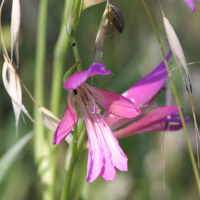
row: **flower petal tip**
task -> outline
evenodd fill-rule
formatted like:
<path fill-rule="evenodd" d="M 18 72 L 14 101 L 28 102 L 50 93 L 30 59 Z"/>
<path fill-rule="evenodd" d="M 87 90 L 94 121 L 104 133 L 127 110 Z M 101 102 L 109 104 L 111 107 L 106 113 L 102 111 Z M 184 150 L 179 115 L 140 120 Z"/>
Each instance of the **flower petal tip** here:
<path fill-rule="evenodd" d="M 193 0 L 184 0 L 189 7 L 192 11 L 193 13 L 195 10 L 195 6 Z"/>
<path fill-rule="evenodd" d="M 105 66 L 101 63 L 95 63 L 91 65 L 88 70 L 84 70 L 80 72 L 78 72 L 74 74 L 63 84 L 63 88 L 67 90 L 73 90 L 80 86 L 80 85 L 86 81 L 88 77 L 96 75 L 108 75 L 112 73 L 112 71 L 110 70 L 106 71 L 106 70 Z"/>
<path fill-rule="evenodd" d="M 88 70 L 88 77 L 91 76 L 100 74 L 103 75 L 109 75 L 113 72 L 110 70 L 106 71 L 106 70 L 105 66 L 101 63 L 93 63 Z"/>

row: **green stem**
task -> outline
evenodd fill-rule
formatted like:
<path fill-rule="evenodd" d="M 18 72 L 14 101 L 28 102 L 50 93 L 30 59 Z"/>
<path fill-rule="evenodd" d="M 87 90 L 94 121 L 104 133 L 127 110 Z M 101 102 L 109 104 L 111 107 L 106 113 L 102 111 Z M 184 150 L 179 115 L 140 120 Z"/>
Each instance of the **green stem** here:
<path fill-rule="evenodd" d="M 65 2 L 63 14 L 60 31 L 55 47 L 54 54 L 53 68 L 52 87 L 51 95 L 50 110 L 57 116 L 59 116 L 60 100 L 61 96 L 62 84 L 63 70 L 66 53 L 68 49 L 69 45 L 69 39 L 66 32 L 67 7 L 68 1 L 68 0 L 65 0 Z M 50 166 L 51 168 L 51 174 L 53 181 L 51 182 L 55 183 L 56 167 L 56 159 L 57 147 L 56 145 L 52 145 L 52 138 L 54 133 L 51 131 L 49 131 L 49 142 L 51 150 L 50 158 L 51 160 Z"/>
<path fill-rule="evenodd" d="M 181 120 L 185 136 L 188 149 L 189 153 L 193 168 L 196 180 L 199 193 L 200 195 L 200 182 L 199 173 L 196 164 L 194 156 L 191 145 L 188 134 L 186 126 L 183 115 L 181 108 L 180 103 L 173 80 L 170 69 L 166 60 L 164 51 L 159 35 L 155 26 L 153 20 L 149 11 L 144 1 L 145 0 L 141 0 L 142 3 L 145 9 L 151 24 L 153 28 L 157 38 L 164 61 L 168 74 L 171 84 L 173 93 L 177 104 Z"/>
<path fill-rule="evenodd" d="M 87 149 L 83 151 L 81 155 L 80 161 L 78 163 L 78 171 L 79 173 L 77 181 L 75 183 L 75 189 L 73 193 L 73 196 L 71 197 L 73 200 L 77 200 L 82 199 L 82 196 L 80 197 L 81 194 L 84 186 L 86 183 L 89 184 L 91 183 L 87 183 L 86 180 L 87 164 L 88 153 L 88 149 Z"/>
<path fill-rule="evenodd" d="M 77 126 L 75 123 L 73 134 L 74 132 L 73 139 L 73 140 L 68 149 L 65 161 L 66 161 L 65 174 L 65 175 L 62 192 L 60 200 L 67 200 L 69 197 L 70 188 L 71 184 L 72 175 L 75 164 L 82 150 L 83 145 L 86 140 L 85 128 L 84 131 L 83 129 L 80 136 L 77 141 Z"/>
<path fill-rule="evenodd" d="M 44 74 L 45 60 L 45 56 L 46 48 L 45 50 L 46 42 L 46 32 L 48 1 L 49 0 L 40 0 L 38 19 L 37 40 L 36 52 L 35 75 L 34 90 L 35 100 L 41 105 L 45 104 L 44 103 Z M 49 159 L 48 160 L 49 154 L 49 148 L 45 139 L 45 135 L 43 123 L 40 116 L 37 105 L 34 105 L 34 118 L 36 123 L 34 124 L 35 140 L 34 144 L 35 144 L 34 150 L 35 158 L 35 162 L 37 163 L 38 167 L 38 172 L 40 176 L 42 184 L 44 184 L 45 185 L 43 191 L 43 199 L 49 200 L 53 199 L 53 190 L 51 186 L 51 178 L 47 178 L 49 174 L 49 170 L 46 169 L 46 165 L 44 165 L 44 163 L 48 163 Z"/>
<path fill-rule="evenodd" d="M 67 200 L 69 198 L 69 194 L 70 190 L 71 182 L 74 166 L 76 161 L 77 145 L 77 126 L 75 123 L 73 134 L 73 140 L 69 147 L 69 148 L 66 155 L 65 164 L 65 174 L 63 187 L 61 197 L 60 199 L 63 200 Z"/>
<path fill-rule="evenodd" d="M 78 48 L 76 40 L 75 35 L 71 34 L 73 35 L 69 35 L 70 42 L 72 47 L 75 58 L 76 64 L 79 60 L 80 62 L 80 57 Z M 78 71 L 81 71 L 82 69 L 81 63 L 80 63 L 77 68 Z"/>
<path fill-rule="evenodd" d="M 65 57 L 69 46 L 69 39 L 66 32 L 66 24 L 67 12 L 67 8 L 68 0 L 65 0 L 65 4 L 63 14 L 61 25 L 61 27 L 57 42 L 55 48 L 54 53 L 53 72 L 52 90 L 51 95 L 51 110 L 54 114 L 58 116 L 59 112 L 60 103 L 60 99 L 62 87 L 63 68 L 64 64 Z"/>

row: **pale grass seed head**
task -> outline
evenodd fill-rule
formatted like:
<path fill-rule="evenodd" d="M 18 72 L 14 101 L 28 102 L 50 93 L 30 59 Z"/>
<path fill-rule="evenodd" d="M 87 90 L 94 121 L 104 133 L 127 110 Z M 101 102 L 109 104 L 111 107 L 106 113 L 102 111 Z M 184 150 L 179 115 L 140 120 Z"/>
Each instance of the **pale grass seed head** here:
<path fill-rule="evenodd" d="M 163 16 L 163 20 L 167 36 L 170 47 L 173 54 L 178 67 L 179 67 L 180 72 L 184 83 L 188 91 L 189 90 L 189 88 L 191 88 L 192 84 L 191 78 L 189 72 L 186 61 L 183 50 L 180 43 L 178 38 L 173 28 L 168 20 L 165 16 Z M 185 71 L 188 78 L 188 79 L 190 86 L 191 87 L 188 87 L 182 71 L 182 67 L 183 67 Z"/>
<path fill-rule="evenodd" d="M 15 52 L 17 61 L 17 66 L 18 68 L 19 54 L 19 42 L 20 26 L 20 17 L 21 19 L 20 15 L 21 11 L 20 10 L 20 1 L 18 0 L 13 0 L 12 6 L 11 23 L 11 61 L 15 60 L 14 59 L 14 46 L 16 46 Z"/>
<path fill-rule="evenodd" d="M 107 6 L 103 14 L 101 22 L 99 26 L 95 42 L 95 46 L 94 59 L 94 63 L 97 62 L 101 62 L 101 59 L 103 54 L 103 50 L 105 42 L 107 36 L 109 20 L 109 18 L 108 11 Z"/>
<path fill-rule="evenodd" d="M 18 129 L 18 124 L 21 111 L 23 111 L 29 118 L 33 123 L 34 121 L 29 114 L 25 107 L 22 103 L 22 92 L 21 87 L 20 80 L 14 68 L 11 64 L 6 61 L 5 61 L 3 65 L 2 76 L 4 86 L 7 92 L 11 98 L 12 103 L 14 111 L 16 122 L 16 129 Z"/>

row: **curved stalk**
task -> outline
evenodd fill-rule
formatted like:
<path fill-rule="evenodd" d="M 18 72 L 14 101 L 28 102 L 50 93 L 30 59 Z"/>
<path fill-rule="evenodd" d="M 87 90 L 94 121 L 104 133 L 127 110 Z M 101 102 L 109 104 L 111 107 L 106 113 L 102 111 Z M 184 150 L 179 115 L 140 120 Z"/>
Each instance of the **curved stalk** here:
<path fill-rule="evenodd" d="M 186 126 L 183 115 L 181 108 L 180 103 L 176 90 L 174 82 L 167 62 L 165 58 L 165 55 L 163 47 L 158 33 L 152 18 L 147 6 L 146 5 L 144 1 L 145 0 L 141 0 L 142 3 L 144 7 L 149 19 L 152 26 L 156 35 L 160 48 L 163 58 L 168 74 L 171 84 L 173 93 L 177 104 L 181 120 L 184 132 L 187 145 L 189 153 L 193 168 L 196 180 L 197 186 L 200 195 L 200 179 L 198 170 L 196 164 L 194 156 L 191 145 L 188 134 Z"/>
<path fill-rule="evenodd" d="M 53 65 L 52 84 L 51 96 L 50 109 L 56 116 L 59 116 L 59 112 L 61 95 L 62 87 L 63 71 L 65 58 L 69 45 L 69 39 L 66 32 L 66 22 L 67 16 L 68 0 L 65 0 L 65 2 L 63 14 L 61 22 L 61 26 L 58 38 L 55 46 L 54 53 Z M 51 182 L 55 183 L 56 171 L 56 159 L 57 147 L 56 145 L 52 145 L 52 138 L 54 133 L 50 130 L 48 136 L 49 136 L 50 152 L 51 150 L 50 157 L 50 166 L 51 174 L 53 181 Z"/>

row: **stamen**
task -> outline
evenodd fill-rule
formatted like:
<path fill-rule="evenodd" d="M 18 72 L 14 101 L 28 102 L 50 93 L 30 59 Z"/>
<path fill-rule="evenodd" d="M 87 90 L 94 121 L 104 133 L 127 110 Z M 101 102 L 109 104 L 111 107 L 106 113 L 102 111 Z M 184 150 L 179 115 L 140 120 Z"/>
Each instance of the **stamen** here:
<path fill-rule="evenodd" d="M 95 100 L 98 98 L 94 97 L 94 96 L 90 90 L 87 86 L 87 84 L 81 84 L 83 85 L 79 86 L 78 91 L 79 94 L 82 102 L 85 105 L 83 106 L 87 106 L 89 109 L 91 113 L 100 113 L 101 110 L 99 108 L 96 104 L 94 100 L 95 98 Z"/>
<path fill-rule="evenodd" d="M 87 84 L 83 84 L 86 86 L 84 87 L 87 92 L 96 100 L 98 99 L 95 97 L 87 86 Z"/>
<path fill-rule="evenodd" d="M 87 106 L 89 102 L 89 98 L 87 92 L 86 93 L 85 88 L 80 86 L 79 89 L 80 93 L 80 97 L 84 105 Z"/>

